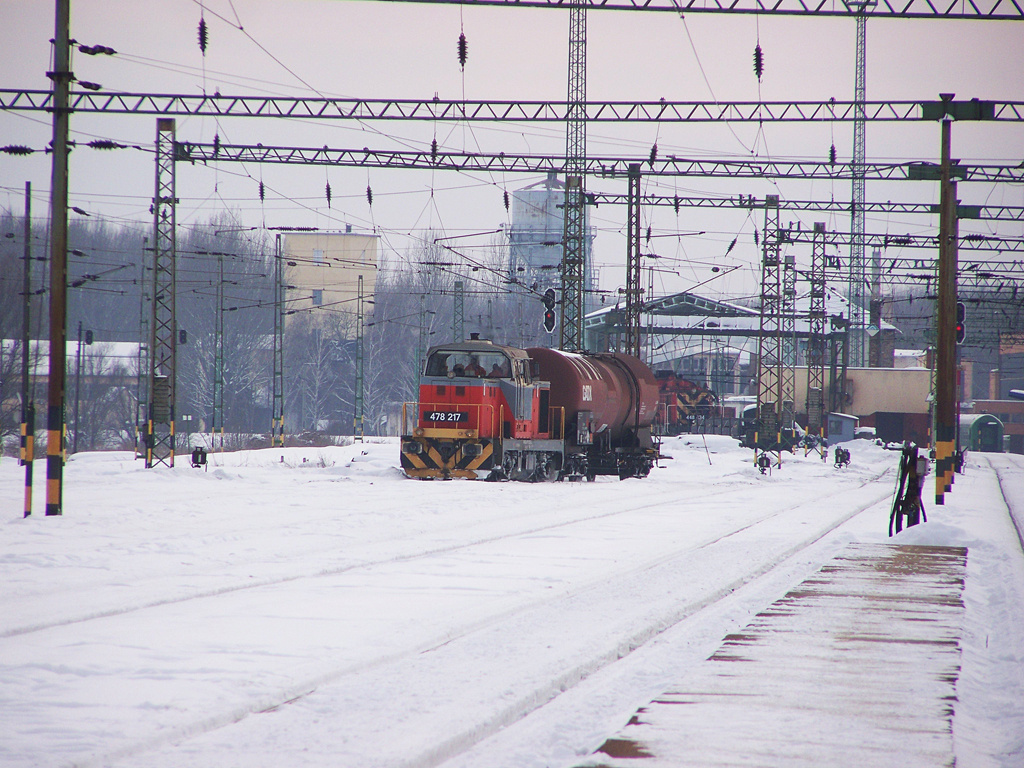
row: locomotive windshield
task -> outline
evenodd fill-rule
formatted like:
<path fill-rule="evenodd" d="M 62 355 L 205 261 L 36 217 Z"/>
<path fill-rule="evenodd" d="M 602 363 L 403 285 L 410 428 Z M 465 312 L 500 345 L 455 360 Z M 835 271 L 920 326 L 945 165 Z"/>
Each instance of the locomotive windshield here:
<path fill-rule="evenodd" d="M 425 372 L 427 376 L 449 377 L 504 378 L 511 378 L 511 362 L 504 354 L 496 352 L 482 352 L 455 350 L 437 350 L 428 359 Z"/>

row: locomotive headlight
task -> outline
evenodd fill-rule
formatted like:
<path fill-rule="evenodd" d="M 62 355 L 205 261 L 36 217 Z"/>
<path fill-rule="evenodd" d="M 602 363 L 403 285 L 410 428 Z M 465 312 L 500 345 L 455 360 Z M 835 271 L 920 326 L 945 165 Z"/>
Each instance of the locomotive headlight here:
<path fill-rule="evenodd" d="M 402 451 L 407 454 L 416 455 L 422 453 L 422 444 L 416 441 L 407 441 L 402 444 Z"/>
<path fill-rule="evenodd" d="M 467 457 L 479 457 L 483 451 L 483 446 L 479 443 L 467 443 L 463 445 L 462 450 L 463 455 Z"/>

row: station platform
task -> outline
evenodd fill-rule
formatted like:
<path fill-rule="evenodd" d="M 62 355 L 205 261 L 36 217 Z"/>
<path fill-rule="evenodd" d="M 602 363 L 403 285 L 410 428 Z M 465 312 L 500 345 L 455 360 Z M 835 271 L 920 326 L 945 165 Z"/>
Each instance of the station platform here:
<path fill-rule="evenodd" d="M 766 766 L 785 768 L 873 767 L 930 768 L 953 765 L 952 718 L 956 704 L 964 607 L 962 597 L 968 551 L 960 547 L 854 544 L 752 620 L 742 631 L 726 637 L 717 651 L 676 686 L 637 711 L 628 724 L 580 764 L 579 768 Z"/>

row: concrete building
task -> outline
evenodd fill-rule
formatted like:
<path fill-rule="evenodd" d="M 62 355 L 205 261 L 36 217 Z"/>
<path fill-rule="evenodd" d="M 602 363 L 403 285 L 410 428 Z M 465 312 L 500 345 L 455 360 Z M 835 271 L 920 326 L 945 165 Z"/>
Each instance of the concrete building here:
<path fill-rule="evenodd" d="M 363 297 L 372 297 L 375 287 L 378 253 L 378 236 L 374 234 L 354 233 L 348 229 L 344 232 L 288 233 L 282 237 L 283 256 L 285 260 L 286 308 L 286 324 L 295 318 L 305 315 L 326 317 L 328 313 L 344 312 L 355 318 L 358 290 L 358 277 L 363 276 Z"/>
<path fill-rule="evenodd" d="M 927 368 L 848 368 L 845 386 L 847 401 L 842 407 L 844 413 L 859 419 L 859 426 L 875 428 L 877 436 L 885 442 L 913 441 L 918 445 L 928 445 L 930 422 L 929 410 L 930 372 Z M 796 397 L 794 402 L 797 420 L 803 423 L 806 417 L 807 367 L 796 367 L 795 372 Z M 830 401 L 830 393 L 826 379 L 825 403 Z"/>

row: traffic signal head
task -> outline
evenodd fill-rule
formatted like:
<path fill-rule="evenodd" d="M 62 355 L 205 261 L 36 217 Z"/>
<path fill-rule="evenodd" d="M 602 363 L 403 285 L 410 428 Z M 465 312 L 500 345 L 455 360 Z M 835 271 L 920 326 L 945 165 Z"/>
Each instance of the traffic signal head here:
<path fill-rule="evenodd" d="M 556 318 L 554 309 L 556 304 L 556 294 L 554 288 L 548 288 L 543 294 L 542 299 L 545 309 L 543 319 L 543 327 L 549 333 L 553 333 L 556 323 Z"/>
<path fill-rule="evenodd" d="M 956 343 L 960 344 L 964 342 L 966 333 L 966 326 L 965 322 L 966 318 L 966 305 L 962 302 L 957 302 L 957 319 L 955 328 L 956 330 Z"/>

